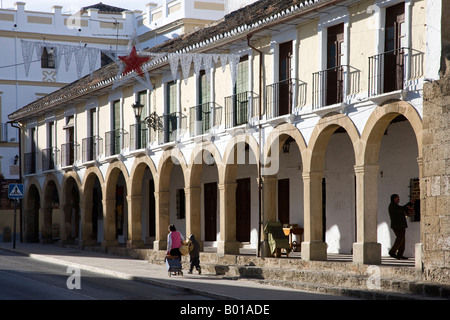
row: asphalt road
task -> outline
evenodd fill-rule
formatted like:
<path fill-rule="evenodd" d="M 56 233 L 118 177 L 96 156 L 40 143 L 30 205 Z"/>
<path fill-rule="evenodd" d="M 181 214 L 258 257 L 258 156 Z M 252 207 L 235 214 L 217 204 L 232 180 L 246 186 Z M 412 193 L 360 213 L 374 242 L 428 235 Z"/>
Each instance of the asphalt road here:
<path fill-rule="evenodd" d="M 210 300 L 209 298 L 187 292 L 154 286 L 149 284 L 115 278 L 80 270 L 70 269 L 64 266 L 43 262 L 24 256 L 0 250 L 0 300 Z"/>

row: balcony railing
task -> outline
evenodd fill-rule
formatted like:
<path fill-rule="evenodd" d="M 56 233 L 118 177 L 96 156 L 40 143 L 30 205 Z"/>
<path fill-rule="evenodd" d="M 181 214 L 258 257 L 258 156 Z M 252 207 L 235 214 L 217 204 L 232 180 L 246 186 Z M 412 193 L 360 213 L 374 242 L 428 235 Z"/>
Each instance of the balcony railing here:
<path fill-rule="evenodd" d="M 75 144 L 74 142 L 70 142 L 61 145 L 61 165 L 62 167 L 71 166 L 74 164 L 75 160 Z"/>
<path fill-rule="evenodd" d="M 136 150 L 144 148 L 146 148 L 148 144 L 148 137 L 149 131 L 146 123 L 143 122 L 140 124 L 140 133 L 136 132 L 139 128 L 137 124 L 130 125 L 130 150 Z M 140 134 L 140 139 L 139 140 L 137 134 Z"/>
<path fill-rule="evenodd" d="M 159 134 L 159 144 L 176 141 L 178 137 L 185 133 L 187 129 L 187 117 L 183 113 L 175 112 L 174 113 L 168 114 L 163 115 L 163 128 L 160 129 Z"/>
<path fill-rule="evenodd" d="M 36 173 L 36 159 L 37 153 L 35 152 L 31 152 L 29 153 L 25 153 L 24 156 L 24 166 L 25 174 L 32 174 Z"/>
<path fill-rule="evenodd" d="M 258 116 L 258 108 L 259 96 L 252 92 L 248 91 L 226 97 L 225 102 L 226 123 L 225 121 L 226 128 L 229 128 L 247 123 L 253 117 Z"/>
<path fill-rule="evenodd" d="M 82 141 L 82 162 L 87 162 L 89 161 L 98 160 L 98 155 L 101 153 L 103 140 L 98 136 L 92 136 L 90 137 L 84 138 Z"/>
<path fill-rule="evenodd" d="M 401 48 L 395 50 L 389 51 L 369 57 L 368 84 L 368 95 L 371 96 L 404 89 L 405 84 L 405 80 L 416 79 L 423 76 L 423 53 L 409 48 Z"/>
<path fill-rule="evenodd" d="M 121 150 L 127 147 L 127 140 L 128 132 L 122 129 L 115 129 L 117 130 L 110 131 L 105 133 L 105 155 L 107 156 L 111 156 L 116 155 L 121 153 Z"/>
<path fill-rule="evenodd" d="M 57 164 L 57 148 L 52 147 L 52 148 L 43 149 L 42 152 L 42 171 L 44 171 L 53 170 Z"/>
<path fill-rule="evenodd" d="M 222 107 L 212 102 L 209 102 L 190 108 L 190 113 L 189 117 L 190 121 L 189 128 L 191 137 L 197 135 L 203 134 L 209 131 L 213 127 L 219 126 L 221 122 L 222 118 Z"/>
<path fill-rule="evenodd" d="M 305 105 L 306 101 L 306 90 L 307 84 L 297 79 L 288 79 L 266 86 L 266 91 L 265 108 L 266 118 L 269 119 L 280 116 L 293 113 L 295 107 Z"/>
<path fill-rule="evenodd" d="M 335 67 L 331 68 L 314 73 L 313 74 L 313 108 L 316 109 L 320 108 L 324 106 L 330 105 L 342 102 L 344 93 L 343 91 L 344 85 L 344 69 L 346 66 L 342 65 Z"/>

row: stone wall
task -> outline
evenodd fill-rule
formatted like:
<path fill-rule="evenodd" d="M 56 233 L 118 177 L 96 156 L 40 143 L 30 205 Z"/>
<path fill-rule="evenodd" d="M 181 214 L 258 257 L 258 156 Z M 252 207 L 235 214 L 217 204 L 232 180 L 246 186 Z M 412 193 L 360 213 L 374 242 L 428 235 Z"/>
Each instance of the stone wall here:
<path fill-rule="evenodd" d="M 423 172 L 421 184 L 421 209 L 422 213 L 421 228 L 421 234 L 424 275 L 426 281 L 450 283 L 450 71 L 448 67 L 446 75 L 437 81 L 426 83 L 424 87 L 423 120 Z"/>

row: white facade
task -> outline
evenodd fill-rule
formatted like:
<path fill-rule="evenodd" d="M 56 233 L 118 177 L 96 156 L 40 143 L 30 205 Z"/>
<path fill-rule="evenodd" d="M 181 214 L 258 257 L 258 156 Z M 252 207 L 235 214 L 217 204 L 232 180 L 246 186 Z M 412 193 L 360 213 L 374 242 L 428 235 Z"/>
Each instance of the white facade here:
<path fill-rule="evenodd" d="M 125 11 L 121 13 L 103 13 L 93 8 L 81 13 L 64 13 L 61 6 L 54 6 L 52 12 L 42 12 L 26 11 L 26 2 L 16 2 L 15 9 L 0 9 L 0 46 L 1 50 L 0 69 L 0 172 L 7 179 L 19 179 L 17 167 L 14 163 L 14 158 L 18 153 L 18 132 L 8 124 L 8 114 L 88 74 L 101 66 L 100 52 L 89 53 L 89 49 L 94 49 L 116 52 L 125 52 L 134 32 L 142 49 L 153 46 L 212 21 L 220 19 L 223 15 L 224 5 L 222 0 L 214 0 L 202 2 L 178 0 L 169 2 L 165 0 L 157 3 L 149 3 L 143 11 Z M 42 68 L 40 53 L 44 46 L 66 48 L 58 50 L 70 50 L 61 55 L 57 68 Z M 27 52 L 27 44 L 36 44 L 39 48 L 35 47 L 32 54 Z M 71 52 L 71 59 L 66 59 L 67 52 Z"/>

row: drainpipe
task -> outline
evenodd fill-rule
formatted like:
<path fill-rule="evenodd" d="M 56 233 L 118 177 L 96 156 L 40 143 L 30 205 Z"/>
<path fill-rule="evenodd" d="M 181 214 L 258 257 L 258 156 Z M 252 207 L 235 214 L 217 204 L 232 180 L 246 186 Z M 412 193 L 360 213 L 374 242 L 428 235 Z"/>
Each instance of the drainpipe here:
<path fill-rule="evenodd" d="M 18 129 L 19 135 L 18 133 L 19 139 L 19 182 L 22 183 L 22 158 L 21 139 L 21 130 L 20 126 L 16 125 L 18 123 L 11 121 L 7 122 L 14 128 Z M 24 201 L 20 200 L 19 211 L 19 216 L 20 224 L 19 222 L 20 234 L 19 232 L 20 238 L 20 242 L 23 242 L 22 221 L 22 210 L 23 202 Z M 14 236 L 15 238 L 15 233 Z"/>
<path fill-rule="evenodd" d="M 258 137 L 259 149 L 258 174 L 258 198 L 259 210 L 258 233 L 258 239 L 257 252 L 256 254 L 259 258 L 261 249 L 261 233 L 263 228 L 262 224 L 263 220 L 263 191 L 261 162 L 263 158 L 262 151 L 262 144 L 261 129 L 262 107 L 262 96 L 263 92 L 262 89 L 263 73 L 262 75 L 263 67 L 263 52 L 251 45 L 250 40 L 253 34 L 247 34 L 247 43 L 250 48 L 259 53 L 259 92 L 260 96 L 258 105 Z"/>

